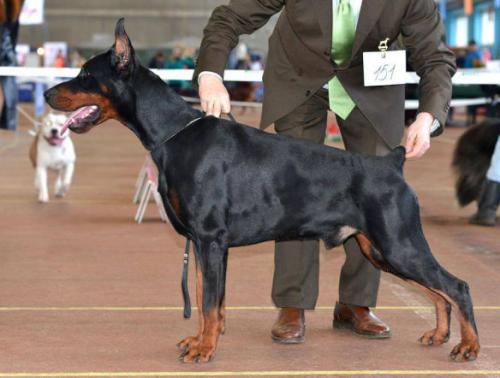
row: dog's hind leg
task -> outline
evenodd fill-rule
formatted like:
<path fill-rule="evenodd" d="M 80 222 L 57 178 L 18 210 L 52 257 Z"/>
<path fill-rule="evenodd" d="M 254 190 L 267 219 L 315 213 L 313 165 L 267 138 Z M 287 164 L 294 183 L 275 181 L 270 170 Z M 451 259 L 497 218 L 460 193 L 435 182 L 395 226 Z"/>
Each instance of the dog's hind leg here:
<path fill-rule="evenodd" d="M 476 359 L 479 351 L 479 344 L 477 330 L 474 318 L 472 302 L 467 284 L 447 272 L 436 260 L 432 255 L 419 224 L 418 228 L 413 230 L 411 236 L 394 238 L 383 232 L 374 237 L 378 240 L 376 249 L 365 235 L 359 234 L 356 237 L 365 256 L 377 267 L 391 273 L 420 288 L 427 293 L 436 306 L 437 325 L 435 329 L 425 333 L 420 341 L 428 345 L 434 343 L 439 344 L 445 342 L 449 336 L 449 320 L 450 304 L 457 309 L 461 330 L 461 342 L 451 351 L 450 358 L 456 361 L 466 361 Z M 397 230 L 397 227 L 389 229 Z"/>
<path fill-rule="evenodd" d="M 224 248 L 214 241 L 208 242 L 201 241 L 196 249 L 197 264 L 199 264 L 199 274 L 202 284 L 196 286 L 201 290 L 201 295 L 197 295 L 201 312 L 200 328 L 198 336 L 186 339 L 188 342 L 184 344 L 183 352 L 180 357 L 185 362 L 208 362 L 214 357 L 219 337 L 223 329 L 223 321 L 222 316 L 224 312 L 221 308 L 223 304 L 224 290 L 223 291 L 224 281 L 225 265 L 227 262 L 227 248 Z"/>
<path fill-rule="evenodd" d="M 425 332 L 423 336 L 418 339 L 423 345 L 440 345 L 447 342 L 449 340 L 450 332 L 450 326 L 451 306 L 443 297 L 415 281 L 400 277 L 402 278 L 411 285 L 417 288 L 425 294 L 434 303 L 436 314 L 436 328 L 429 331 Z M 379 252 L 375 250 L 372 244 L 364 234 L 358 233 L 355 237 L 359 245 L 361 250 L 367 259 L 376 267 L 383 270 L 390 271 L 383 261 L 380 257 L 376 257 Z"/>

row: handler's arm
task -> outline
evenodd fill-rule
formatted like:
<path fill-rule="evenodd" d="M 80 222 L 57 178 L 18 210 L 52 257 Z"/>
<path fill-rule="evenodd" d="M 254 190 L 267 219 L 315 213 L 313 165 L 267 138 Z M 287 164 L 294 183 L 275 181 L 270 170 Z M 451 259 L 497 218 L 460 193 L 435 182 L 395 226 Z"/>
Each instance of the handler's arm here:
<path fill-rule="evenodd" d="M 270 17 L 280 11 L 285 4 L 285 0 L 232 0 L 228 5 L 216 7 L 204 31 L 204 37 L 202 41 L 195 71 L 193 77 L 193 83 L 195 87 L 199 87 L 199 92 L 203 110 L 212 115 L 219 116 L 221 112 L 229 112 L 229 96 L 222 82 L 223 75 L 230 52 L 237 45 L 240 34 L 250 34 L 264 25 Z M 203 72 L 212 72 L 218 75 L 206 75 L 198 76 Z"/>
<path fill-rule="evenodd" d="M 402 21 L 401 28 L 404 43 L 410 54 L 410 63 L 421 78 L 419 88 L 420 95 L 418 112 L 430 114 L 439 121 L 441 127 L 433 133 L 433 137 L 441 134 L 446 121 L 452 90 L 452 84 L 451 79 L 456 71 L 456 63 L 454 54 L 447 48 L 443 41 L 444 29 L 436 4 L 433 0 L 411 0 L 406 15 Z"/>

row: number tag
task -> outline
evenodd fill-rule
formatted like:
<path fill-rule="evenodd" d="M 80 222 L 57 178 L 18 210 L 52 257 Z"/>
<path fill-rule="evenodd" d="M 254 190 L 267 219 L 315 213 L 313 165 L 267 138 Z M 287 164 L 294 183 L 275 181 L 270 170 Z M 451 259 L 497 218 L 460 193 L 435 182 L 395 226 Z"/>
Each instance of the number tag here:
<path fill-rule="evenodd" d="M 376 52 L 364 52 L 363 55 L 364 77 L 364 86 L 377 86 L 398 85 L 406 83 L 406 50 L 396 50 L 398 51 Z"/>

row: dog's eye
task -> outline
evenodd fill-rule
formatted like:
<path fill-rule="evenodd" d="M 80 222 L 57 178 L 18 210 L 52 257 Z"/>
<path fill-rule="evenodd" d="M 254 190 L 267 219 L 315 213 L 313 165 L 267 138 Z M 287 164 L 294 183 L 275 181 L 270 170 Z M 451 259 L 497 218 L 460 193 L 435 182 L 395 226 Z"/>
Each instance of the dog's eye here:
<path fill-rule="evenodd" d="M 82 70 L 80 73 L 79 77 L 80 81 L 84 87 L 89 85 L 91 80 L 91 76 L 89 72 L 85 70 Z"/>

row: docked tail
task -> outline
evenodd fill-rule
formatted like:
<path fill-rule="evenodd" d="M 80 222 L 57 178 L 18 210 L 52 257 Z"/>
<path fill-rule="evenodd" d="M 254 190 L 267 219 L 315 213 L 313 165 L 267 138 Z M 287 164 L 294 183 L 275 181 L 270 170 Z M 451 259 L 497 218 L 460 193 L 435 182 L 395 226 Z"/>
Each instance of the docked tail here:
<path fill-rule="evenodd" d="M 393 166 L 402 171 L 404 164 L 406 160 L 406 150 L 403 146 L 399 146 L 395 148 L 394 148 L 389 154 L 385 156 L 385 159 L 393 165 Z"/>

